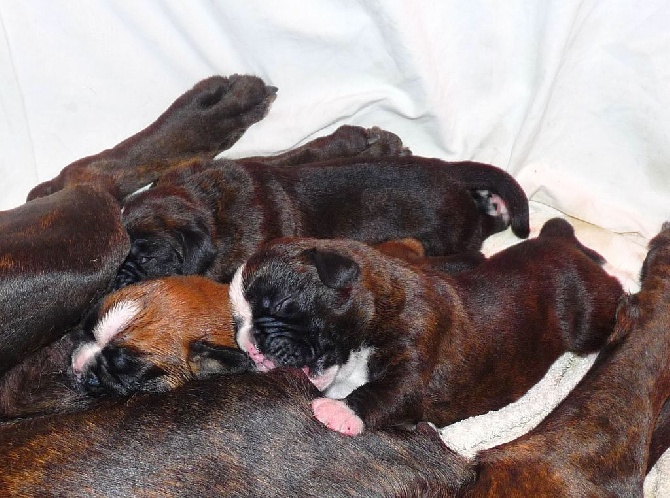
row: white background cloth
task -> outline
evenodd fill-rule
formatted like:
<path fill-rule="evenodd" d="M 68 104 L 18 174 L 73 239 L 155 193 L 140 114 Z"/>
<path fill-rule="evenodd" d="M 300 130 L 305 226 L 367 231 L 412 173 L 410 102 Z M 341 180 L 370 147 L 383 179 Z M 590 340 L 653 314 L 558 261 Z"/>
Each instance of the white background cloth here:
<path fill-rule="evenodd" d="M 65 164 L 112 146 L 148 125 L 181 93 L 209 74 L 254 73 L 279 88 L 278 97 L 266 119 L 251 128 L 229 155 L 279 152 L 343 123 L 383 126 L 399 134 L 415 153 L 452 160 L 471 159 L 495 164 L 514 174 L 532 199 L 615 232 L 638 232 L 649 238 L 670 215 L 670 26 L 670 3 L 665 0 L 581 0 L 509 1 L 473 0 L 406 1 L 402 0 L 242 1 L 142 1 L 6 0 L 0 4 L 0 210 L 21 204 L 32 185 L 55 176 Z"/>
<path fill-rule="evenodd" d="M 274 0 L 215 1 L 183 0 L 5 0 L 0 3 L 0 211 L 20 205 L 32 187 L 57 175 L 70 162 L 113 146 L 147 126 L 180 95 L 199 80 L 214 74 L 252 73 L 280 89 L 267 118 L 254 125 L 226 155 L 232 157 L 280 152 L 344 124 L 375 125 L 396 132 L 415 154 L 492 163 L 514 174 L 536 206 L 547 206 L 608 233 L 596 247 L 634 279 L 647 241 L 670 216 L 670 4 L 667 0 L 545 0 L 539 3 L 525 0 L 377 0 Z"/>

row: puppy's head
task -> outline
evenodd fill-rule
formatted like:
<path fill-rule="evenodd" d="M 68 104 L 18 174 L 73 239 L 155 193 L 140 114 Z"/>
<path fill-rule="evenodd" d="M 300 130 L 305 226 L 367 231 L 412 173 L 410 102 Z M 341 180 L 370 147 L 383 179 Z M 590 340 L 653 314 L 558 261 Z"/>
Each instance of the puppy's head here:
<path fill-rule="evenodd" d="M 332 383 L 339 370 L 350 358 L 354 352 L 373 346 L 366 336 L 366 330 L 381 307 L 386 286 L 379 275 L 392 259 L 361 243 L 342 240 L 291 239 L 276 239 L 252 256 L 236 273 L 230 286 L 231 306 L 237 329 L 236 338 L 238 345 L 253 359 L 258 369 L 264 371 L 283 366 L 303 369 L 319 389 L 324 390 Z"/>
<path fill-rule="evenodd" d="M 159 186 L 131 197 L 125 202 L 123 210 L 123 223 L 131 239 L 130 252 L 120 268 L 114 283 L 115 290 L 145 279 L 173 275 L 181 275 L 202 274 L 213 261 L 215 251 L 212 239 L 214 228 L 211 211 L 194 201 L 185 189 Z"/>
<path fill-rule="evenodd" d="M 204 377 L 214 373 L 229 373 L 251 369 L 253 365 L 242 351 L 235 348 L 233 326 L 228 297 L 228 287 L 199 276 L 180 277 L 175 276 L 146 281 L 126 287 L 105 297 L 84 322 L 84 332 L 86 337 L 74 351 L 70 367 L 76 383 L 83 391 L 93 394 L 112 394 L 127 395 L 137 391 L 160 392 L 175 388 L 190 379 Z"/>

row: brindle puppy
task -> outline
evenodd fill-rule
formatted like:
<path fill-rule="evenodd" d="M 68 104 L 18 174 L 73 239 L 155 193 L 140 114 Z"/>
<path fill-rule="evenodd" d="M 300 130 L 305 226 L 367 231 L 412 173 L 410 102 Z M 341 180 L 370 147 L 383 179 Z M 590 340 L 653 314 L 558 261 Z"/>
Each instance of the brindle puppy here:
<path fill-rule="evenodd" d="M 655 426 L 659 412 L 670 395 L 670 223 L 665 223 L 661 232 L 649 243 L 649 251 L 643 266 L 641 291 L 636 295 L 624 298 L 617 313 L 615 340 L 601 352 L 593 367 L 570 394 L 538 427 L 517 440 L 480 453 L 477 457 L 478 478 L 475 485 L 466 495 L 470 497 L 499 496 L 642 496 L 643 480 L 649 466 L 650 446 L 658 451 L 662 446 L 656 438 L 660 429 Z"/>
<path fill-rule="evenodd" d="M 449 275 L 392 259 L 365 245 L 350 240 L 280 239 L 271 242 L 239 268 L 231 285 L 231 303 L 238 326 L 237 341 L 263 371 L 282 365 L 304 369 L 325 396 L 313 402 L 315 417 L 333 429 L 354 436 L 364 429 L 429 421 L 441 426 L 498 408 L 516 400 L 543 376 L 549 366 L 565 351 L 588 353 L 603 346 L 613 328 L 616 305 L 623 291 L 619 282 L 600 267 L 604 259 L 578 242 L 570 225 L 563 219 L 547 221 L 538 238 L 517 244 L 487 259 L 471 270 Z"/>
<path fill-rule="evenodd" d="M 519 237 L 528 237 L 528 200 L 519 185 L 509 174 L 493 166 L 476 163 L 448 163 L 438 160 L 411 156 L 368 159 L 349 158 L 296 165 L 290 168 L 281 168 L 253 162 L 217 160 L 212 166 L 184 177 L 163 178 L 152 188 L 130 198 L 124 206 L 124 224 L 132 240 L 131 252 L 119 273 L 118 287 L 147 278 L 176 274 L 203 274 L 217 281 L 228 282 L 237 267 L 266 241 L 283 236 L 307 236 L 321 238 L 353 238 L 370 244 L 413 236 L 422 243 L 428 256 L 451 254 L 468 250 L 478 250 L 486 237 L 510 226 Z"/>

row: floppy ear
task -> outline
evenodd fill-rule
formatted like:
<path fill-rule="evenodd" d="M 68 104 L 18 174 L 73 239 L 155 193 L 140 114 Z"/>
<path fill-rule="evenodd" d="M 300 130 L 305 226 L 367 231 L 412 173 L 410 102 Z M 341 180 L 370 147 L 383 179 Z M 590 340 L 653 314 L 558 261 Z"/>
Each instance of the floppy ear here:
<path fill-rule="evenodd" d="M 255 370 L 255 366 L 246 353 L 239 349 L 221 346 L 203 341 L 196 341 L 189 347 L 188 362 L 190 370 L 197 379 L 204 379 L 212 376 L 224 374 L 235 374 Z"/>
<path fill-rule="evenodd" d="M 191 274 L 202 274 L 209 266 L 214 259 L 216 252 L 215 248 L 208 230 L 202 224 L 198 223 L 197 226 L 182 229 L 179 233 L 183 250 L 183 273 L 188 275 Z"/>
<path fill-rule="evenodd" d="M 328 287 L 335 289 L 342 289 L 351 286 L 358 278 L 360 274 L 360 267 L 354 260 L 336 253 L 327 251 L 320 251 L 315 248 L 305 251 L 306 255 L 311 259 L 315 266 L 322 282 Z"/>

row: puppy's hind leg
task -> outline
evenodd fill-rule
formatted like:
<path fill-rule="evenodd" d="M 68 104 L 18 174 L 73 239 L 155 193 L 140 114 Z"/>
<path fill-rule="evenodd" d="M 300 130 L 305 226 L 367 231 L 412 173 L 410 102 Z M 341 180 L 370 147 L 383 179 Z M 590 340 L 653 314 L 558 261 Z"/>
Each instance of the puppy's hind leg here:
<path fill-rule="evenodd" d="M 411 155 L 411 151 L 404 146 L 400 138 L 391 132 L 375 127 L 367 129 L 359 126 L 343 125 L 328 135 L 311 140 L 303 145 L 273 156 L 256 156 L 239 159 L 236 161 L 245 163 L 249 162 L 260 163 L 271 166 L 288 166 L 355 157 L 361 157 L 372 158 Z"/>
<path fill-rule="evenodd" d="M 28 200 L 46 196 L 70 185 L 89 183 L 104 188 L 120 201 L 133 192 L 157 179 L 167 170 L 187 160 L 197 158 L 211 160 L 217 154 L 233 145 L 249 126 L 263 118 L 275 96 L 277 89 L 267 85 L 256 76 L 234 75 L 229 77 L 215 76 L 203 80 L 181 96 L 160 116 L 151 125 L 112 148 L 79 160 L 65 167 L 58 176 L 35 187 L 28 195 Z"/>

